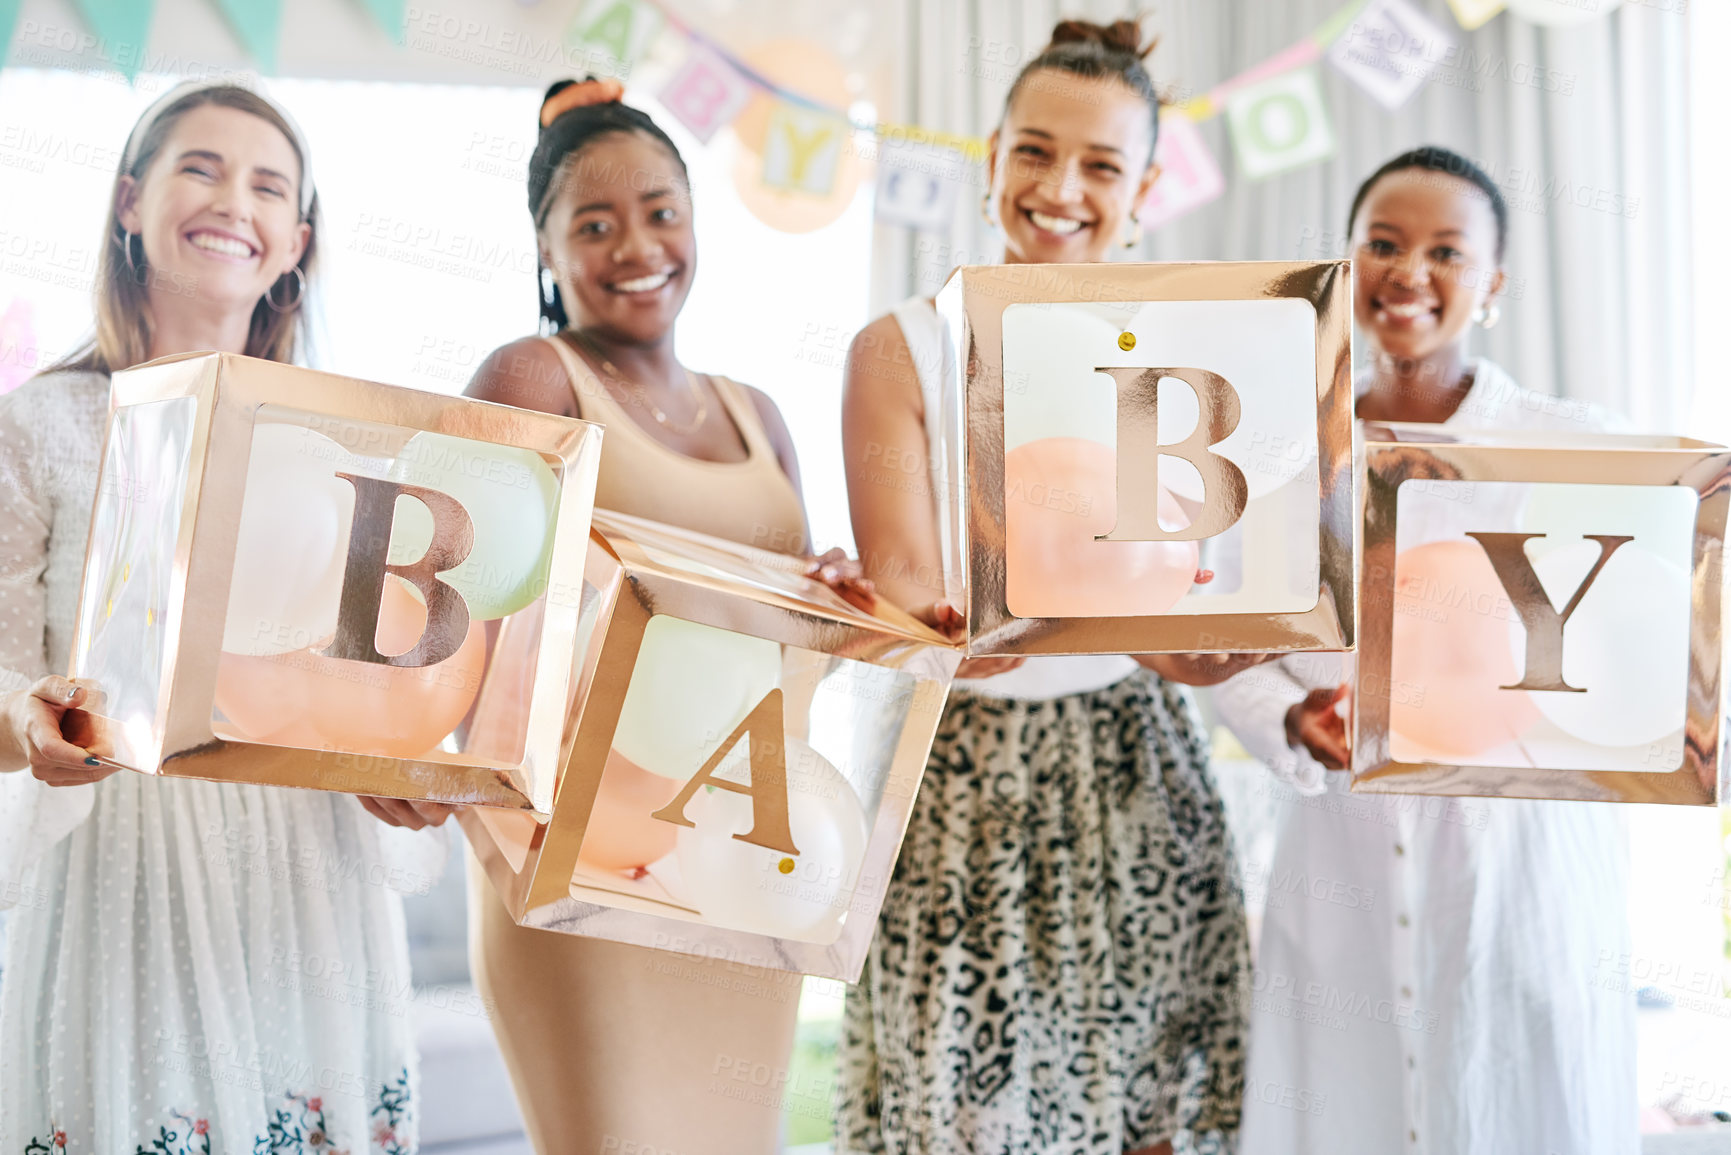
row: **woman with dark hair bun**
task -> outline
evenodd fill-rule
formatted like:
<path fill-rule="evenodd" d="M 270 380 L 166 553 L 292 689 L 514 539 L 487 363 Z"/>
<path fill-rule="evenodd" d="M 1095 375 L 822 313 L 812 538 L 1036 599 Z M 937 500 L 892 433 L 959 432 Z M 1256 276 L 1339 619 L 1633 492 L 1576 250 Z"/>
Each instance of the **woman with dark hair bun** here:
<path fill-rule="evenodd" d="M 596 505 L 750 544 L 769 542 L 802 553 L 809 538 L 792 440 L 773 402 L 755 389 L 683 367 L 674 353 L 674 327 L 697 272 L 697 252 L 687 171 L 674 143 L 645 113 L 621 103 L 624 88 L 613 80 L 556 83 L 546 94 L 528 174 L 528 201 L 541 261 L 541 335 L 516 340 L 490 354 L 467 389 L 470 396 L 595 421 L 606 426 Z M 733 1096 L 714 1091 L 718 1070 L 787 1071 L 801 984 L 797 975 L 517 927 L 471 857 L 471 957 L 478 987 L 487 999 L 533 1145 L 538 1152 L 643 1151 L 753 1153 L 774 1151 L 780 1130 L 779 1094 Z M 813 562 L 813 573 L 854 601 L 872 596 L 856 565 L 834 551 Z"/>
<path fill-rule="evenodd" d="M 1303 654 L 1230 681 L 1214 691 L 1219 712 L 1249 748 L 1301 795 L 1283 809 L 1265 885 L 1270 897 L 1259 946 L 1260 1000 L 1253 1017 L 1244 1141 L 1258 1155 L 1368 1155 L 1486 1152 L 1634 1155 L 1638 1150 L 1634 1006 L 1613 961 L 1627 958 L 1627 853 L 1619 808 L 1603 803 L 1350 794 L 1348 732 L 1335 705 L 1347 691 L 1338 659 Z M 1434 423 L 1456 428 L 1593 431 L 1618 421 L 1597 407 L 1528 392 L 1488 358 L 1470 356 L 1468 334 L 1499 319 L 1508 213 L 1499 188 L 1475 163 L 1447 149 L 1428 145 L 1394 157 L 1363 182 L 1349 213 L 1357 321 L 1374 354 L 1359 382 L 1358 416 L 1370 420 Z M 1402 538 L 1417 546 L 1487 526 L 1486 510 L 1504 500 L 1482 485 L 1454 511 L 1401 516 Z M 1298 1110 L 1262 1088 L 1305 1088 L 1316 1110 Z"/>
<path fill-rule="evenodd" d="M 1208 741 L 1185 684 L 1211 684 L 1261 659 L 1219 654 L 973 659 L 964 663 L 937 734 L 861 982 L 848 993 L 838 1114 L 837 1151 L 907 1155 L 1103 1155 L 1228 1149 L 1239 1118 L 1248 971 L 1246 923 L 1221 802 L 1208 773 Z M 1127 20 L 1105 26 L 1066 20 L 1016 79 L 992 141 L 985 216 L 1003 229 L 1007 263 L 1096 262 L 1140 234 L 1134 213 L 1159 173 L 1152 160 L 1160 110 L 1138 24 Z M 915 298 L 868 325 L 850 349 L 843 408 L 845 458 L 856 540 L 884 594 L 940 623 L 955 620 L 944 590 L 924 588 L 909 576 L 944 571 L 940 510 L 933 497 L 948 488 L 938 461 L 929 487 L 887 487 L 871 466 L 884 453 L 927 460 L 951 363 L 932 301 Z"/>

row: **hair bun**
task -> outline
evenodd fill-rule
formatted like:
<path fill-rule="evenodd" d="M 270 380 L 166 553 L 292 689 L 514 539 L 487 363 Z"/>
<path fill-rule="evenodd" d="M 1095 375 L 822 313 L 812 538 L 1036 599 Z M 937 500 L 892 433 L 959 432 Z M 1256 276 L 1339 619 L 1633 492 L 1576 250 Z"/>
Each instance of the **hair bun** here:
<path fill-rule="evenodd" d="M 1094 43 L 1109 51 L 1125 52 L 1139 59 L 1147 57 L 1157 45 L 1159 37 L 1151 37 L 1144 46 L 1139 20 L 1121 19 L 1105 25 L 1085 20 L 1062 20 L 1054 27 L 1051 38 L 1051 48 L 1068 43 Z"/>
<path fill-rule="evenodd" d="M 576 108 L 599 104 L 620 102 L 624 93 L 624 85 L 616 79 L 588 76 L 582 81 L 564 80 L 556 82 L 547 89 L 539 114 L 539 124 L 542 129 L 549 127 L 561 114 Z"/>

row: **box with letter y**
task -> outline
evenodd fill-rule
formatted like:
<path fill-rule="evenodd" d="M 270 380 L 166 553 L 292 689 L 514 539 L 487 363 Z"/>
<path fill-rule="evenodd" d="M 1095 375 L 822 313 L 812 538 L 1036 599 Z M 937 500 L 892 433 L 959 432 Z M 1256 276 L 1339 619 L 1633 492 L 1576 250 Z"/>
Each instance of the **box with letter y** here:
<path fill-rule="evenodd" d="M 1721 796 L 1723 549 L 1731 481 L 1731 449 L 1677 437 L 1549 432 L 1484 432 L 1389 424 L 1366 426 L 1360 647 L 1352 697 L 1353 791 L 1712 805 Z"/>

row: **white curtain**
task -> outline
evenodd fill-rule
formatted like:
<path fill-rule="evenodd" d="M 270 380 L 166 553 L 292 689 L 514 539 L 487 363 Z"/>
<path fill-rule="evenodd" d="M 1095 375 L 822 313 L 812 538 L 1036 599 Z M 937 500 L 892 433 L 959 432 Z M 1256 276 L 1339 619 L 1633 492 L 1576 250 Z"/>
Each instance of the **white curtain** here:
<path fill-rule="evenodd" d="M 1625 413 L 1641 427 L 1679 432 L 1688 412 L 1692 378 L 1689 286 L 1687 17 L 1670 5 L 1627 4 L 1607 17 L 1571 29 L 1541 29 L 1506 12 L 1471 34 L 1459 28 L 1443 0 L 1412 0 L 1456 39 L 1461 51 L 1398 112 L 1389 113 L 1324 60 L 1317 63 L 1338 147 L 1331 159 L 1256 182 L 1240 177 L 1223 117 L 1200 127 L 1226 177 L 1223 197 L 1150 235 L 1137 259 L 1319 259 L 1345 255 L 1345 218 L 1358 183 L 1386 159 L 1419 144 L 1442 144 L 1474 159 L 1501 184 L 1511 207 L 1506 267 L 1512 283 L 1500 326 L 1474 339 L 1527 387 L 1595 401 Z M 888 115 L 944 130 L 984 136 L 996 124 L 1017 66 L 1039 50 L 1056 20 L 1069 15 L 1107 21 L 1136 9 L 1106 0 L 900 0 L 901 73 Z M 1200 94 L 1302 39 L 1341 7 L 1340 0 L 1163 0 L 1143 26 L 1161 36 L 1151 64 L 1157 85 L 1179 100 Z M 947 237 L 879 225 L 873 303 L 881 308 L 912 292 L 933 292 L 954 265 L 994 260 L 1000 250 L 979 216 L 983 176 L 963 190 Z"/>

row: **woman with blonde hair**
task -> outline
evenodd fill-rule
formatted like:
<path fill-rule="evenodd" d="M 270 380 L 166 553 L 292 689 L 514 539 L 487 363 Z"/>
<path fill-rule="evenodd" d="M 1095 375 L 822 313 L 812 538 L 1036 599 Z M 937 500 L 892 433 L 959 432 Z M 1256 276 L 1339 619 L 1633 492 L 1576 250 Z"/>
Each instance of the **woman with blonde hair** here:
<path fill-rule="evenodd" d="M 61 735 L 63 714 L 86 703 L 89 690 L 48 672 L 66 668 L 107 417 L 110 374 L 150 359 L 206 349 L 290 362 L 303 337 L 315 261 L 318 214 L 308 147 L 289 116 L 269 98 L 236 85 L 187 83 L 168 92 L 145 112 L 128 139 L 114 186 L 97 280 L 95 333 L 87 347 L 0 399 L 0 904 L 12 905 L 0 1008 L 0 1150 L 24 1152 L 410 1152 L 416 1148 L 416 1075 L 405 1007 L 390 1000 L 408 989 L 407 944 L 397 896 L 379 884 L 383 828 L 366 810 L 400 824 L 422 824 L 414 808 L 321 792 L 117 773 Z"/>

